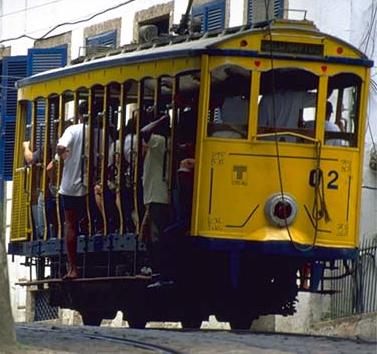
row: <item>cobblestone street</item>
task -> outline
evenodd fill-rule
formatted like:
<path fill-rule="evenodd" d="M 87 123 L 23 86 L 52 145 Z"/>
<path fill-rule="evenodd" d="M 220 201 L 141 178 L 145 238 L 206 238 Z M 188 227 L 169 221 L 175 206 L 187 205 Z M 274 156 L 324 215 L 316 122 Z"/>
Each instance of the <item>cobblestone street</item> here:
<path fill-rule="evenodd" d="M 18 325 L 17 334 L 18 339 L 25 349 L 21 352 L 32 353 L 36 352 L 49 353 L 124 353 L 147 352 L 143 350 L 140 351 L 134 347 L 120 343 L 110 343 L 89 337 L 88 335 L 97 335 L 110 336 L 134 341 L 143 342 L 171 349 L 172 352 L 185 353 L 204 353 L 208 354 L 215 353 L 344 353 L 357 354 L 376 353 L 376 343 L 335 338 L 282 334 L 268 334 L 244 332 L 238 332 L 211 330 L 192 331 L 174 330 L 158 330 L 154 329 L 136 330 L 125 328 L 91 327 L 43 325 L 34 323 L 30 325 Z"/>

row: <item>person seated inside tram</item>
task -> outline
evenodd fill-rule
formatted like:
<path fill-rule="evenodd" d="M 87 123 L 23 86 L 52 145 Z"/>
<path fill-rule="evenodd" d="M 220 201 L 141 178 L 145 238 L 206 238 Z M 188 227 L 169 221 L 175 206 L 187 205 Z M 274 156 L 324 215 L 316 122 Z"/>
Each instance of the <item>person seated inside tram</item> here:
<path fill-rule="evenodd" d="M 331 117 L 333 112 L 333 107 L 331 103 L 332 102 L 327 101 L 326 104 L 326 115 L 325 128 L 325 132 L 341 132 L 340 128 L 336 123 L 331 121 Z M 326 145 L 331 145 L 338 146 L 345 145 L 345 141 L 340 139 L 326 139 L 325 142 Z"/>
<path fill-rule="evenodd" d="M 108 232 L 114 232 L 117 228 L 119 224 L 119 219 L 116 206 L 119 206 L 119 196 L 116 195 L 116 185 L 115 181 L 117 170 L 119 155 L 117 152 L 119 149 L 119 144 L 118 133 L 115 127 L 109 127 L 109 133 L 108 160 L 106 174 L 106 187 L 104 190 L 100 182 L 96 183 L 94 190 L 95 201 L 98 209 L 103 213 L 98 218 L 103 218 L 103 214 L 105 209 L 104 202 L 106 206 L 106 215 L 108 219 Z M 101 222 L 97 224 L 102 226 L 97 232 L 102 234 L 103 230 L 103 219 Z"/>
<path fill-rule="evenodd" d="M 317 94 L 312 92 L 291 90 L 282 90 L 274 93 L 265 94 L 260 101 L 259 106 L 259 112 L 258 123 L 259 127 L 271 127 L 292 129 L 296 129 L 298 126 L 300 114 L 300 110 L 307 107 L 316 107 Z"/>
<path fill-rule="evenodd" d="M 335 132 L 337 133 L 342 131 L 336 123 L 331 121 L 331 117 L 333 112 L 333 107 L 331 103 L 332 102 L 327 101 L 326 103 L 325 124 L 325 133 L 328 132 Z M 340 146 L 345 145 L 345 141 L 341 139 L 332 139 L 334 138 L 327 139 L 326 137 L 325 141 L 325 145 L 327 145 Z M 316 128 L 315 127 L 315 121 L 309 121 L 305 122 L 305 128 L 312 129 Z"/>
<path fill-rule="evenodd" d="M 214 85 L 211 92 L 211 98 L 210 107 L 213 117 L 213 121 L 208 127 L 208 132 L 211 137 L 242 139 L 247 138 L 247 131 L 249 115 L 249 96 L 250 92 L 249 83 L 249 79 L 240 75 L 234 74 L 228 77 L 222 82 Z"/>

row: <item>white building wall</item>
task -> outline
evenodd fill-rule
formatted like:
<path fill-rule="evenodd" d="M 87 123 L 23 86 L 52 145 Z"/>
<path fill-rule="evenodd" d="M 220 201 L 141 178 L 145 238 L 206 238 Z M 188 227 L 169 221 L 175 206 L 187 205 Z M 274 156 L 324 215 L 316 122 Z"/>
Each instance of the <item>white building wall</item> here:
<path fill-rule="evenodd" d="M 237 26 L 242 25 L 243 20 L 244 6 L 244 0 L 230 0 L 230 10 L 229 23 L 229 27 L 233 27 Z"/>
<path fill-rule="evenodd" d="M 38 38 L 42 36 L 58 24 L 69 22 L 83 21 L 83 22 L 71 25 L 64 25 L 51 32 L 49 36 L 57 35 L 68 31 L 72 31 L 72 59 L 77 57 L 79 53 L 79 47 L 84 45 L 83 28 L 112 19 L 122 17 L 122 22 L 120 46 L 131 42 L 133 33 L 134 17 L 135 12 L 145 9 L 158 4 L 164 4 L 172 0 L 151 0 L 135 1 L 102 14 L 89 21 L 84 21 L 102 10 L 108 9 L 121 3 L 119 0 L 109 0 L 105 1 L 99 0 L 63 0 L 54 2 L 45 0 L 2 0 L 3 7 L 0 28 L 1 41 L 8 38 L 14 38 L 26 34 L 34 38 Z M 2 43 L 4 46 L 11 45 L 12 49 L 12 55 L 25 55 L 28 48 L 33 47 L 34 39 L 20 39 Z M 186 1 L 179 1 L 179 9 L 174 16 L 180 19 L 181 15 L 180 11 L 184 12 L 186 8 Z"/>

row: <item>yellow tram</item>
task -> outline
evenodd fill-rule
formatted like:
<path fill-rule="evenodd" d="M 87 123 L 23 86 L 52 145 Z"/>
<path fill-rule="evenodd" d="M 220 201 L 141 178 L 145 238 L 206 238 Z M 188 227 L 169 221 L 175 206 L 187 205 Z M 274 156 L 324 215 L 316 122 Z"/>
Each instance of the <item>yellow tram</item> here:
<path fill-rule="evenodd" d="M 232 328 L 248 328 L 254 318 L 264 314 L 293 314 L 299 284 L 297 277 L 309 278 L 311 284 L 302 289 L 315 292 L 325 269 L 336 259 L 353 260 L 358 244 L 362 167 L 366 110 L 371 62 L 360 51 L 339 39 L 319 32 L 312 22 L 280 20 L 251 28 L 232 28 L 220 33 L 195 34 L 165 38 L 138 46 L 127 46 L 111 54 L 33 76 L 18 82 L 18 109 L 15 153 L 11 237 L 9 252 L 51 266 L 51 278 L 59 278 L 65 265 L 64 224 L 59 193 L 53 208 L 49 208 L 49 200 L 59 187 L 64 162 L 59 161 L 52 175 L 47 166 L 54 159 L 56 145 L 66 126 L 76 123 L 78 105 L 82 101 L 88 101 L 89 109 L 83 128 L 85 137 L 81 158 L 82 182 L 87 188 L 87 229 L 78 238 L 77 250 L 83 277 L 70 283 L 50 281 L 49 288 L 53 304 L 80 310 L 85 323 L 96 324 L 122 310 L 132 326 L 143 327 L 148 320 L 180 320 L 185 327 L 197 327 L 211 314 L 231 323 Z M 172 234 L 173 242 L 167 249 L 175 255 L 176 286 L 152 291 L 146 287 L 153 280 L 148 276 L 140 276 L 140 269 L 148 265 L 148 253 L 139 237 L 143 217 L 141 132 L 145 122 L 157 119 L 163 114 L 169 115 L 169 132 L 166 141 L 166 177 L 169 188 L 169 204 L 174 212 L 175 222 L 185 220 Z M 193 186 L 187 190 L 180 189 L 179 173 L 182 160 L 189 157 L 194 164 Z M 31 140 L 31 150 L 42 152 L 41 162 L 25 167 L 23 147 L 24 140 Z M 132 163 L 125 159 L 126 126 L 131 119 L 135 122 L 135 143 L 131 149 Z M 37 224 L 37 210 L 41 205 L 43 222 Z M 45 275 L 39 274 L 38 281 L 43 282 Z M 102 192 L 95 196 L 95 186 Z"/>

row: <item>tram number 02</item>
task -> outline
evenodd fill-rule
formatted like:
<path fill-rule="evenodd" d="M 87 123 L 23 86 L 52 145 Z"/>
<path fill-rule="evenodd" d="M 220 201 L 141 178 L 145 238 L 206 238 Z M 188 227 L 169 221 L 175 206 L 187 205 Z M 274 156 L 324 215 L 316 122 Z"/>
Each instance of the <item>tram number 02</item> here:
<path fill-rule="evenodd" d="M 323 171 L 320 169 L 314 169 L 310 171 L 309 178 L 309 184 L 311 187 L 315 187 L 318 180 L 318 185 L 320 185 L 321 181 L 323 178 Z M 330 170 L 327 175 L 329 179 L 327 183 L 327 189 L 338 189 L 338 185 L 337 183 L 339 176 L 338 172 L 334 170 Z"/>

